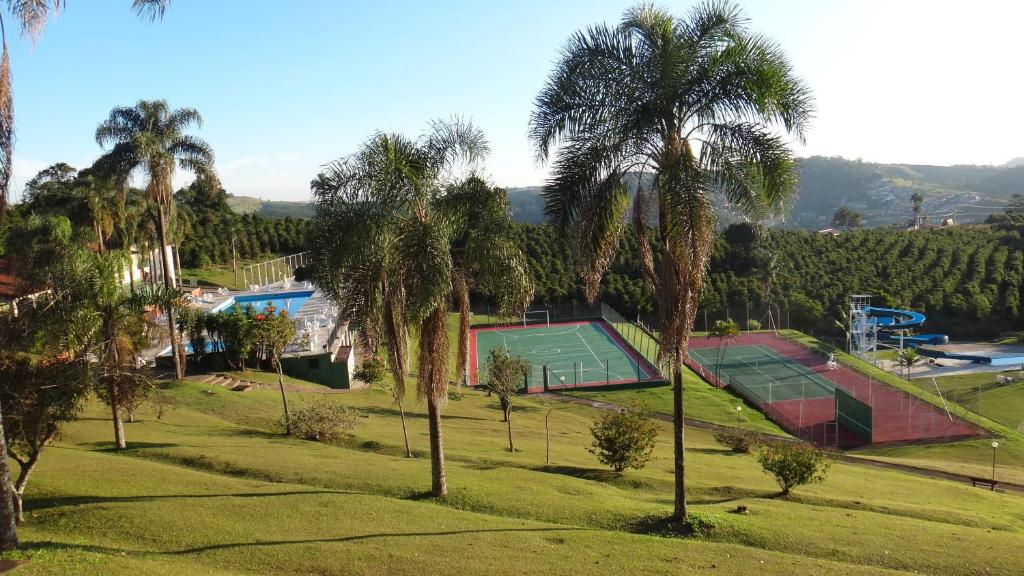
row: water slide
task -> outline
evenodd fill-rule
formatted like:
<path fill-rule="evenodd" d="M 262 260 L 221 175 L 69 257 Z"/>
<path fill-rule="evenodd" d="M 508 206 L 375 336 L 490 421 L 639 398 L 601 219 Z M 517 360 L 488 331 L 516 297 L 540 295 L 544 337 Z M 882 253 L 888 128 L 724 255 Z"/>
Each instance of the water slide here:
<path fill-rule="evenodd" d="M 993 355 L 956 353 L 926 348 L 922 345 L 943 345 L 949 342 L 948 336 L 943 334 L 916 334 L 909 336 L 905 334 L 902 338 L 904 346 L 915 347 L 921 355 L 931 358 L 966 361 L 989 364 L 996 366 L 1017 365 L 1024 365 L 1024 355 Z M 915 311 L 893 309 L 889 308 L 868 307 L 864 310 L 867 316 L 879 329 L 878 338 L 889 343 L 898 343 L 901 335 L 890 333 L 893 331 L 913 329 L 921 326 L 926 319 L 924 315 Z"/>

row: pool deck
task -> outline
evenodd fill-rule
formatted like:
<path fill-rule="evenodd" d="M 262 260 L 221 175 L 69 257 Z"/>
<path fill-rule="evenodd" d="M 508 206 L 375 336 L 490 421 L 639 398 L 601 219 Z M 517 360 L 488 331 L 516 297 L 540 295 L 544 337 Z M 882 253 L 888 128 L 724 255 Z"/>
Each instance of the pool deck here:
<path fill-rule="evenodd" d="M 287 347 L 284 356 L 287 357 L 329 352 L 335 357 L 341 353 L 347 356 L 347 350 L 342 349 L 352 347 L 352 337 L 347 328 L 347 323 L 339 318 L 335 307 L 323 293 L 310 284 L 293 282 L 278 282 L 264 286 L 259 290 L 222 292 L 206 290 L 192 300 L 195 305 L 206 311 L 217 309 L 230 299 L 241 296 L 268 295 L 284 291 L 315 290 L 310 297 L 293 317 L 301 336 L 303 329 L 309 332 L 309 347 L 301 348 L 298 342 L 294 342 Z M 151 360 L 159 355 L 169 352 L 166 336 L 154 346 L 144 351 L 143 356 Z M 166 318 L 162 315 L 157 321 L 161 327 L 166 325 Z"/>

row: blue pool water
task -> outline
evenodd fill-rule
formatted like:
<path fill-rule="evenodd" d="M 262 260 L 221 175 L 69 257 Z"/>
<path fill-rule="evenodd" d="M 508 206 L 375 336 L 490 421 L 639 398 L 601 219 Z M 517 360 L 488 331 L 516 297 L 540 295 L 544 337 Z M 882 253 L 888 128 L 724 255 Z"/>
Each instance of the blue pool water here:
<path fill-rule="evenodd" d="M 256 312 L 265 312 L 268 302 L 279 312 L 286 309 L 288 316 L 294 317 L 297 313 L 313 294 L 312 290 L 272 293 L 263 295 L 257 294 L 252 295 L 236 296 L 216 307 L 213 311 L 225 310 L 234 305 L 244 307 L 251 304 Z"/>

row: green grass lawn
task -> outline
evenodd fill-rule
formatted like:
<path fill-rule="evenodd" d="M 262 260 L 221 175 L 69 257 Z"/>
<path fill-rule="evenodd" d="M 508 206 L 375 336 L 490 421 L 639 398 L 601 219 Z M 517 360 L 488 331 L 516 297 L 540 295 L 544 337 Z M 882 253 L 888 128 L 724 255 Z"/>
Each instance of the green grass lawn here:
<path fill-rule="evenodd" d="M 1024 382 L 1021 378 L 1019 368 L 1002 372 L 989 372 L 948 376 L 933 378 L 921 378 L 910 381 L 926 390 L 933 391 L 936 384 L 946 398 L 983 415 L 1010 428 L 1019 429 L 1024 423 Z M 1018 380 L 1007 384 L 999 384 L 996 380 L 997 375 L 1011 377 Z"/>
<path fill-rule="evenodd" d="M 196 280 L 199 285 L 213 287 L 224 287 L 232 289 L 241 289 L 242 277 L 242 268 L 243 264 L 240 263 L 238 276 L 239 280 L 237 286 L 234 280 L 234 273 L 231 265 L 223 266 L 210 266 L 203 268 L 183 268 L 181 271 L 181 277 L 187 285 L 191 280 Z"/>
<path fill-rule="evenodd" d="M 331 445 L 297 440 L 280 435 L 280 397 L 274 389 L 239 392 L 187 382 L 168 385 L 176 404 L 161 422 L 146 408 L 127 429 L 128 451 L 111 451 L 111 427 L 103 408 L 93 402 L 46 453 L 28 489 L 22 550 L 4 557 L 29 559 L 15 574 L 504 574 L 585 572 L 589 574 L 941 574 L 1020 574 L 1024 569 L 1024 497 L 1011 493 L 993 493 L 963 484 L 844 463 L 834 464 L 825 483 L 807 486 L 785 499 L 751 455 L 729 453 L 704 430 L 687 428 L 687 492 L 692 511 L 712 519 L 716 527 L 710 537 L 683 539 L 647 535 L 649 519 L 667 516 L 672 506 L 670 425 L 661 421 L 653 459 L 644 469 L 615 474 L 601 467 L 589 450 L 591 421 L 602 412 L 588 407 L 524 397 L 515 398 L 512 422 L 518 452 L 510 453 L 497 399 L 477 391 L 455 390 L 444 408 L 444 434 L 450 495 L 441 501 L 426 497 L 430 482 L 425 408 L 410 390 L 406 403 L 411 442 L 417 458 L 403 458 L 400 418 L 388 394 L 377 390 L 331 393 L 310 383 L 288 379 L 309 391 L 288 393 L 293 407 L 316 401 L 341 403 L 360 412 L 359 425 L 350 436 Z M 545 462 L 545 418 L 550 410 L 551 463 Z M 247 378 L 273 382 L 274 375 L 248 371 Z M 749 515 L 732 514 L 737 505 L 748 506 Z"/>
<path fill-rule="evenodd" d="M 195 279 L 200 286 L 217 287 L 225 287 L 231 289 L 241 290 L 246 288 L 242 285 L 243 279 L 242 268 L 253 263 L 262 262 L 271 257 L 252 260 L 238 260 L 238 281 L 236 285 L 234 272 L 230 263 L 223 265 L 212 265 L 202 268 L 182 268 L 181 277 L 186 284 Z"/>
<path fill-rule="evenodd" d="M 586 564 L 590 573 L 654 573 L 717 568 L 717 573 L 876 574 L 888 569 L 944 574 L 971 572 L 1014 575 L 1024 566 L 1015 551 L 1024 543 L 1024 499 L 947 482 L 841 464 L 835 465 L 824 484 L 807 487 L 786 500 L 750 456 L 727 453 L 702 430 L 688 429 L 688 494 L 695 511 L 715 517 L 720 526 L 709 539 L 667 539 L 635 533 L 643 518 L 667 514 L 672 504 L 668 425 L 659 424 L 662 437 L 651 465 L 619 476 L 601 468 L 586 450 L 593 409 L 560 403 L 551 407 L 552 463 L 544 464 L 544 405 L 519 398 L 512 418 L 519 452 L 508 453 L 496 399 L 468 391 L 449 401 L 444 419 L 451 495 L 441 502 L 423 498 L 429 486 L 429 460 L 401 458 L 401 427 L 389 397 L 377 391 L 331 394 L 291 393 L 293 405 L 320 399 L 356 407 L 364 415 L 353 436 L 332 446 L 285 438 L 276 432 L 281 400 L 273 390 L 239 393 L 182 382 L 171 389 L 178 404 L 162 423 L 147 415 L 128 427 L 129 451 L 113 454 L 105 411 L 93 404 L 47 454 L 29 490 L 23 550 L 13 556 L 32 559 L 21 574 L 202 573 L 433 573 L 448 558 L 459 558 L 457 573 L 563 572 Z M 427 449 L 424 407 L 411 403 L 409 416 L 414 450 L 422 455 Z M 751 507 L 744 517 L 728 512 L 740 503 Z"/>

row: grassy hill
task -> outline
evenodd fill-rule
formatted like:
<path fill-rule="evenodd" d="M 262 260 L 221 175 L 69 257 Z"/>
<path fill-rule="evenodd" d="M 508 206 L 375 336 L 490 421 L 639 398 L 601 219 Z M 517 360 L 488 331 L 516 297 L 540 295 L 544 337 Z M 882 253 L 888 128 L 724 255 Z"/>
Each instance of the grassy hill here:
<path fill-rule="evenodd" d="M 694 511 L 715 525 L 707 537 L 682 539 L 651 535 L 652 520 L 670 512 L 672 483 L 669 426 L 662 422 L 654 460 L 644 469 L 618 475 L 600 467 L 588 449 L 590 423 L 600 410 L 537 398 L 517 398 L 512 421 L 519 451 L 509 454 L 497 399 L 469 390 L 453 393 L 443 412 L 450 492 L 444 500 L 430 499 L 425 407 L 409 400 L 411 442 L 419 458 L 403 459 L 400 420 L 389 396 L 379 391 L 332 393 L 308 383 L 290 392 L 293 406 L 318 400 L 343 403 L 363 415 L 352 436 L 331 446 L 287 438 L 279 433 L 280 398 L 273 389 L 237 393 L 183 381 L 167 389 L 177 404 L 161 423 L 148 412 L 127 427 L 128 452 L 113 453 L 106 412 L 93 403 L 45 455 L 27 495 L 28 522 L 22 527 L 23 550 L 5 557 L 29 559 L 17 574 L 460 574 L 564 573 L 583 570 L 590 574 L 714 573 L 719 574 L 1019 574 L 1024 568 L 1024 497 L 994 493 L 957 483 L 845 463 L 835 463 L 825 483 L 806 487 L 785 499 L 751 456 L 729 453 L 704 430 L 687 429 L 688 494 Z M 550 408 L 551 463 L 545 463 L 544 417 Z M 741 504 L 749 507 L 749 515 L 732 513 Z"/>
<path fill-rule="evenodd" d="M 288 217 L 309 219 L 315 215 L 315 209 L 311 202 L 299 201 L 271 201 L 245 196 L 228 195 L 228 204 L 232 210 L 240 214 L 254 213 L 267 218 L 283 218 Z"/>

